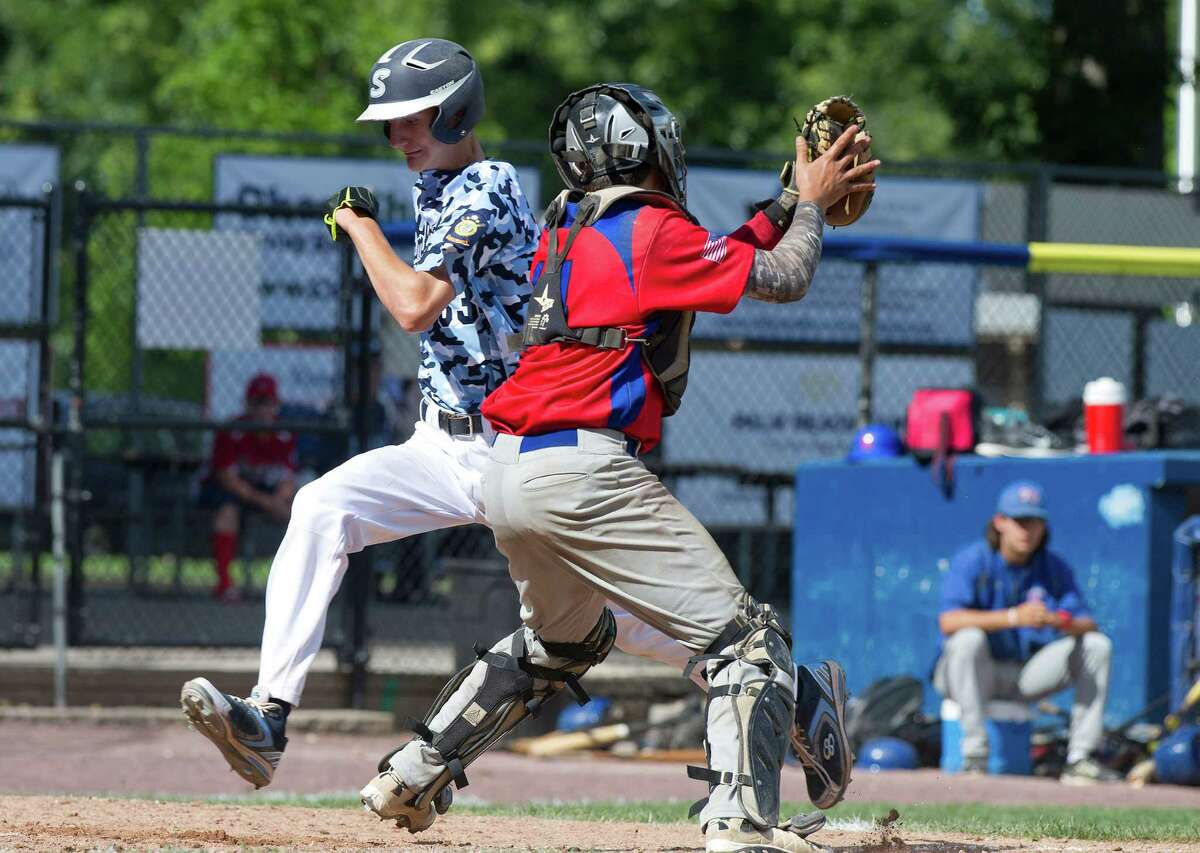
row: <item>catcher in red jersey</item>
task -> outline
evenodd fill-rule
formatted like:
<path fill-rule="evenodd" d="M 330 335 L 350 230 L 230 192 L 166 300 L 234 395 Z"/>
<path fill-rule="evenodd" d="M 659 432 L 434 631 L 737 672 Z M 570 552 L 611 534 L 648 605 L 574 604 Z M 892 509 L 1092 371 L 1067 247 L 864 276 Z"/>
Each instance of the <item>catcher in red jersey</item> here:
<path fill-rule="evenodd" d="M 610 600 L 687 647 L 708 681 L 706 736 L 709 766 L 689 768 L 689 776 L 709 783 L 709 797 L 697 804 L 708 851 L 824 849 L 805 839 L 813 826 L 780 820 L 779 776 L 794 718 L 806 717 L 792 744 L 802 758 L 815 804 L 829 806 L 845 793 L 851 760 L 844 730 L 845 675 L 835 661 L 798 669 L 791 660 L 790 637 L 772 609 L 747 595 L 711 537 L 637 457 L 661 436 L 661 419 L 679 407 L 686 386 L 688 338 L 694 311 L 729 312 L 743 296 L 774 302 L 796 301 L 806 293 L 820 257 L 824 210 L 850 192 L 870 192 L 878 161 L 852 162 L 870 144 L 852 124 L 826 153 L 811 161 L 800 139 L 792 185 L 765 211 L 732 235 L 711 235 L 686 211 L 686 166 L 677 120 L 653 92 L 630 84 L 599 84 L 572 94 L 556 113 L 550 132 L 551 153 L 569 189 L 551 205 L 531 276 L 534 283 L 517 371 L 484 402 L 483 412 L 498 432 L 483 479 L 489 519 L 520 593 L 523 627 L 500 641 L 448 684 L 410 742 L 389 757 L 361 794 L 369 809 L 415 828 L 431 825 L 437 796 L 453 781 L 464 784 L 466 765 L 562 688 L 584 697 L 579 678 L 609 653 L 615 632 Z"/>

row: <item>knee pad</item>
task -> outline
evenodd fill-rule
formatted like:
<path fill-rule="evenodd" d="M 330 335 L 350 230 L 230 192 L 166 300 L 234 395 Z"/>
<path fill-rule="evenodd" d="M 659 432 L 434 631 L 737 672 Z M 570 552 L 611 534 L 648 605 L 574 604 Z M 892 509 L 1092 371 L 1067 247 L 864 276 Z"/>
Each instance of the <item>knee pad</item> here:
<path fill-rule="evenodd" d="M 589 700 L 578 679 L 608 654 L 616 635 L 615 621 L 606 608 L 594 629 L 579 643 L 546 642 L 522 627 L 490 650 L 476 649 L 479 661 L 459 671 L 445 686 L 422 721 L 409 721 L 419 744 L 408 743 L 380 761 L 380 776 L 371 784 L 386 791 L 367 806 L 387 818 L 377 805 L 386 808 L 393 802 L 413 811 L 432 822 L 431 807 L 452 780 L 459 789 L 468 785 L 464 769 L 519 722 L 537 713 L 545 702 L 563 689 L 569 689 L 581 705 Z M 412 763 L 434 778 L 426 782 L 406 785 L 404 778 L 412 778 Z M 406 762 L 404 755 L 416 751 L 424 753 Z"/>
<path fill-rule="evenodd" d="M 710 796 L 694 804 L 688 816 L 701 812 L 719 791 L 724 805 L 735 805 L 745 818 L 763 829 L 778 824 L 780 807 L 779 780 L 793 722 L 795 670 L 791 657 L 790 637 L 771 608 L 752 604 L 734 620 L 704 654 L 692 660 L 706 664 L 709 687 L 706 705 L 706 767 L 688 767 L 688 776 L 709 783 Z"/>

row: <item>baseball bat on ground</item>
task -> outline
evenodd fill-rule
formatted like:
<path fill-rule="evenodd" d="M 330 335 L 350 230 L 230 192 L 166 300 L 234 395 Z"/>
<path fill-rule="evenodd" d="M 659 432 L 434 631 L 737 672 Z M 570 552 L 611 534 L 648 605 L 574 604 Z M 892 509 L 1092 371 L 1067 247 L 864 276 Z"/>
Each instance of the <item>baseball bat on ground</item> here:
<path fill-rule="evenodd" d="M 1164 730 L 1170 733 L 1179 727 L 1184 716 L 1195 706 L 1200 702 L 1200 679 L 1187 692 L 1179 708 L 1168 714 L 1164 720 Z"/>
<path fill-rule="evenodd" d="M 601 748 L 652 730 L 675 725 L 698 716 L 701 712 L 695 708 L 664 720 L 609 724 L 573 732 L 555 732 L 535 737 L 520 738 L 513 741 L 510 746 L 513 751 L 535 757 L 549 757 L 573 751 Z"/>

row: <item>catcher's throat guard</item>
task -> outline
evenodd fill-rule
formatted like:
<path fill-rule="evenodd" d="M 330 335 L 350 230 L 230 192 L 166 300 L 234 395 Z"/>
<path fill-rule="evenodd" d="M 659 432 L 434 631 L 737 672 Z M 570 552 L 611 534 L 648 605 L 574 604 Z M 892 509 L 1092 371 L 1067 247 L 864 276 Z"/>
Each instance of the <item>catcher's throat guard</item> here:
<path fill-rule="evenodd" d="M 624 200 L 674 208 L 695 222 L 694 218 L 670 195 L 630 186 L 616 186 L 589 193 L 567 191 L 560 194 L 547 210 L 545 218 L 548 236 L 547 260 L 534 286 L 534 294 L 520 342 L 523 349 L 552 342 L 559 342 L 608 349 L 623 349 L 631 344 L 640 345 L 643 359 L 664 392 L 664 417 L 678 410 L 686 387 L 690 362 L 690 334 L 694 321 L 694 312 L 660 312 L 656 330 L 646 338 L 631 338 L 622 327 L 572 327 L 567 324 L 562 298 L 562 272 L 572 245 L 583 229 L 593 226 L 615 202 Z M 557 231 L 565 220 L 568 202 L 576 204 L 576 215 L 560 251 Z"/>

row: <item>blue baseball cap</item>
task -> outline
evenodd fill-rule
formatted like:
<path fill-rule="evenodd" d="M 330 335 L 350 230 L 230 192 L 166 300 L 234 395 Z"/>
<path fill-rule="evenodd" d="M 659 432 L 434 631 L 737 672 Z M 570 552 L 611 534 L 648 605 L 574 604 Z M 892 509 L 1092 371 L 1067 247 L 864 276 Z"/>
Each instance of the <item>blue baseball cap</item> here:
<path fill-rule="evenodd" d="M 1044 499 L 1042 487 L 1038 484 L 1031 481 L 1017 481 L 1010 484 L 1001 492 L 996 508 L 997 513 L 1013 518 L 1033 518 L 1048 519 L 1048 514 L 1044 505 Z"/>

